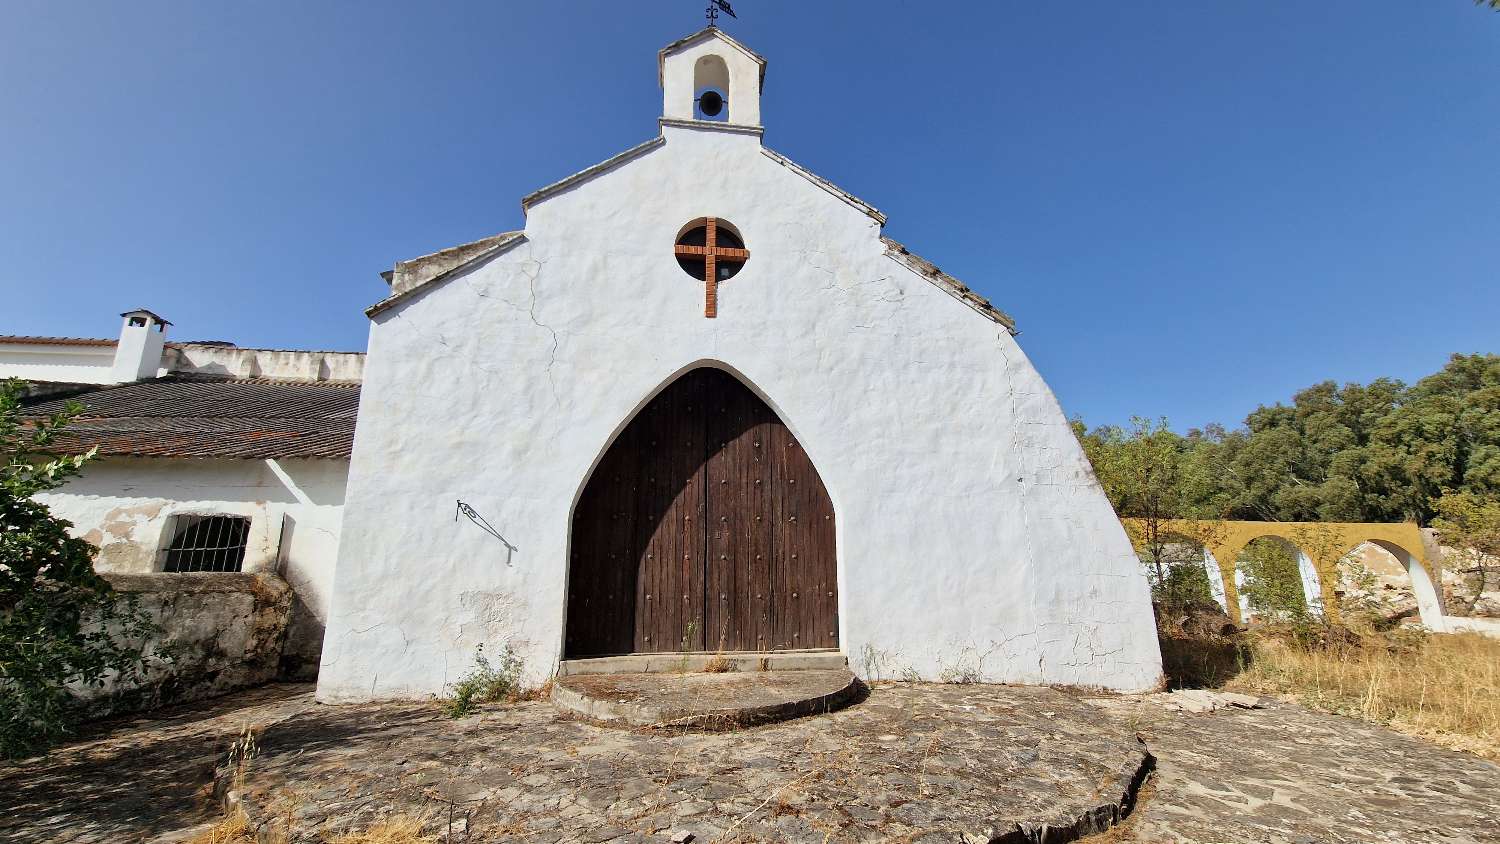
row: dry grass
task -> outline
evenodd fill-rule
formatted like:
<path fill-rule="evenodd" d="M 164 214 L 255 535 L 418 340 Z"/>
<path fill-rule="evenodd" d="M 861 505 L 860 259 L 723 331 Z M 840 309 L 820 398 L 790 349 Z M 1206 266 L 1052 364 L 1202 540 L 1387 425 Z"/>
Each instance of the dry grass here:
<path fill-rule="evenodd" d="M 211 828 L 190 839 L 186 844 L 242 844 L 246 842 L 255 842 L 255 836 L 249 827 L 248 820 L 243 811 L 237 809 Z"/>
<path fill-rule="evenodd" d="M 726 673 L 734 670 L 734 665 L 727 657 L 722 654 L 717 654 L 703 665 L 701 673 Z"/>
<path fill-rule="evenodd" d="M 537 701 L 541 700 L 545 701 L 550 699 L 554 683 L 554 678 L 549 678 L 544 683 L 539 686 L 527 688 L 520 691 L 515 695 L 513 702 Z"/>
<path fill-rule="evenodd" d="M 330 844 L 431 844 L 438 841 L 437 837 L 423 834 L 425 820 L 417 816 L 401 814 L 378 822 L 362 831 L 346 833 L 332 839 Z"/>
<path fill-rule="evenodd" d="M 1349 633 L 1338 636 L 1307 637 L 1269 631 L 1252 635 L 1250 646 L 1252 657 L 1245 671 L 1227 685 L 1232 688 L 1287 696 L 1308 707 L 1367 719 L 1451 747 L 1500 761 L 1500 641 L 1477 634 Z"/>

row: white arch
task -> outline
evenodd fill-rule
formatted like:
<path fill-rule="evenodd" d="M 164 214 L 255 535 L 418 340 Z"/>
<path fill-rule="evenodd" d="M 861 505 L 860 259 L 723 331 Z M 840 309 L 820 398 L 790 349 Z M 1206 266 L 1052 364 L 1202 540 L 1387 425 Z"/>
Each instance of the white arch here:
<path fill-rule="evenodd" d="M 1238 593 L 1242 621 L 1247 621 L 1251 617 L 1252 608 L 1243 588 L 1244 582 L 1244 575 L 1238 560 L 1238 555 L 1246 552 L 1255 541 L 1262 539 L 1269 539 L 1280 543 L 1282 547 L 1294 553 L 1297 563 L 1299 578 L 1307 611 L 1313 617 L 1322 618 L 1324 614 L 1320 577 L 1312 560 L 1296 543 L 1285 537 L 1274 533 L 1263 533 L 1248 540 L 1236 555 L 1235 566 L 1235 581 Z"/>
<path fill-rule="evenodd" d="M 1211 594 L 1215 602 L 1227 613 L 1228 611 L 1226 591 L 1221 570 L 1217 560 L 1207 546 L 1203 546 L 1203 563 L 1209 584 Z"/>
<path fill-rule="evenodd" d="M 1301 548 L 1296 548 L 1299 573 L 1305 601 L 1309 614 L 1317 618 L 1322 618 L 1324 614 L 1320 577 L 1312 560 Z"/>
<path fill-rule="evenodd" d="M 1399 545 L 1383 540 L 1367 540 L 1390 553 L 1404 566 L 1408 574 L 1412 590 L 1417 601 L 1420 619 L 1423 625 L 1434 632 L 1447 632 L 1449 628 L 1443 613 L 1442 602 L 1425 567 L 1414 555 Z"/>
<path fill-rule="evenodd" d="M 730 71 L 724 59 L 720 55 L 708 54 L 697 59 L 694 66 L 693 95 L 695 99 L 693 113 L 695 119 L 730 122 L 736 103 L 731 100 Z M 723 112 L 717 116 L 700 115 L 696 100 L 707 90 L 715 90 L 724 98 L 725 104 Z"/>

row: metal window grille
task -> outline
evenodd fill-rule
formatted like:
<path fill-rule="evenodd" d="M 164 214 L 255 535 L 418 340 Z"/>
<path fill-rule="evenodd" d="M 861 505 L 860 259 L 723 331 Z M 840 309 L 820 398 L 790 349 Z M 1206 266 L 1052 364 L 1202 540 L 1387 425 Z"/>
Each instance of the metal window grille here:
<path fill-rule="evenodd" d="M 166 572 L 237 572 L 241 570 L 248 537 L 250 522 L 249 517 L 220 515 L 177 515 L 174 522 L 172 540 L 164 552 L 162 570 Z"/>

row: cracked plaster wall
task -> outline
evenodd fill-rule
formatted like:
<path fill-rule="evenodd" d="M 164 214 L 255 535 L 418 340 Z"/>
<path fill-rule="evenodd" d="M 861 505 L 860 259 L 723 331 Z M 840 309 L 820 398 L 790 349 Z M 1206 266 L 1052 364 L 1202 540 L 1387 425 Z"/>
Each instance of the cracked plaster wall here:
<path fill-rule="evenodd" d="M 242 572 L 279 572 L 295 591 L 290 634 L 284 654 L 286 677 L 311 678 L 319 662 L 338 549 L 348 462 L 339 460 L 280 460 L 274 467 L 264 460 L 105 458 L 89 464 L 82 475 L 58 490 L 35 496 L 57 515 L 74 523 L 73 533 L 100 548 L 94 568 L 102 573 L 141 574 L 158 571 L 172 516 L 179 513 L 219 513 L 249 516 L 251 525 Z"/>
<path fill-rule="evenodd" d="M 964 659 L 974 665 L 962 674 L 992 682 L 1061 683 L 1134 690 L 1155 686 L 1161 673 L 1146 580 L 1053 395 L 1007 331 L 886 255 L 875 220 L 762 153 L 758 137 L 668 126 L 664 146 L 530 207 L 524 242 L 374 317 L 319 696 L 330 701 L 437 694 L 471 667 L 474 648 L 511 645 L 525 658 L 530 681 L 551 673 L 562 649 L 571 510 L 590 469 L 631 415 L 677 374 L 703 363 L 731 369 L 762 395 L 797 435 L 822 475 L 837 512 L 841 645 L 852 658 L 870 649 L 887 655 L 895 671 L 937 680 Z M 672 256 L 673 241 L 682 224 L 710 213 L 737 226 L 753 256 L 740 273 L 720 286 L 718 319 L 703 318 L 703 283 L 684 274 Z M 505 536 L 504 544 L 454 514 L 456 498 L 469 503 Z"/>

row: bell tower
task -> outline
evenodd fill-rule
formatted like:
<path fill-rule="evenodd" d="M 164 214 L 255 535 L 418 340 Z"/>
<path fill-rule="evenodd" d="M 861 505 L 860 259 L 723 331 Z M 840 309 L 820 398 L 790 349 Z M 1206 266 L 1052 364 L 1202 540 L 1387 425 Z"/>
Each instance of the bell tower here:
<path fill-rule="evenodd" d="M 659 81 L 663 90 L 663 120 L 760 127 L 760 102 L 766 63 L 764 59 L 717 28 L 711 26 L 667 46 L 659 52 Z"/>

